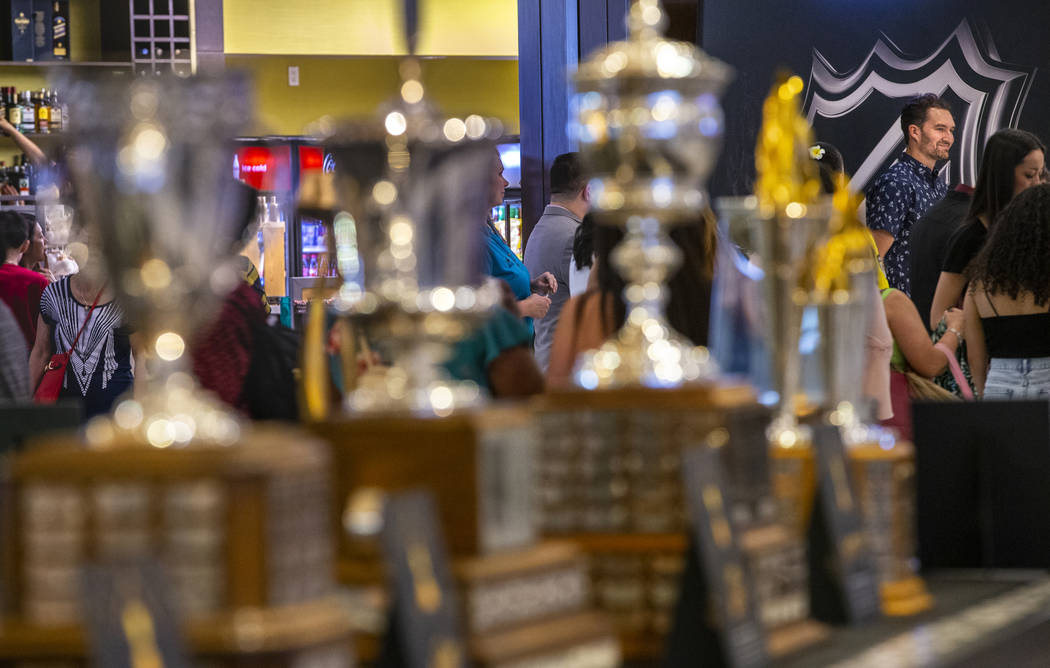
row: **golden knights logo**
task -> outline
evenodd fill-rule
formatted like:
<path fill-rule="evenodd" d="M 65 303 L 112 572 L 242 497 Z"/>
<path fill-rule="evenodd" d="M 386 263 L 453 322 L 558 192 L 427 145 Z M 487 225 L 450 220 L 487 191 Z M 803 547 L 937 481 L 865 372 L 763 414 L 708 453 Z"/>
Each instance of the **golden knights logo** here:
<path fill-rule="evenodd" d="M 942 178 L 951 183 L 975 184 L 980 158 L 987 138 L 1002 127 L 1016 127 L 1031 86 L 1035 69 L 1003 63 L 990 36 L 979 37 L 965 19 L 929 56 L 917 58 L 909 57 L 884 34 L 857 68 L 841 73 L 815 48 L 804 109 L 819 138 L 834 144 L 843 152 L 854 190 L 862 190 L 883 167 L 893 162 L 904 148 L 904 140 L 899 124 L 900 109 L 909 97 L 930 92 L 938 94 L 951 105 L 956 122 L 956 140 L 949 160 L 942 168 Z"/>

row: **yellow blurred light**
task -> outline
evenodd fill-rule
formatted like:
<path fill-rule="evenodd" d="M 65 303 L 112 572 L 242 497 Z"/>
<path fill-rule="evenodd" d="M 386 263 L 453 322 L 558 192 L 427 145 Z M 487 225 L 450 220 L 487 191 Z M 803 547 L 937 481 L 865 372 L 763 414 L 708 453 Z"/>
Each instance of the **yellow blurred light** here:
<path fill-rule="evenodd" d="M 395 136 L 398 136 L 404 133 L 407 129 L 407 121 L 404 115 L 400 112 L 396 111 L 392 111 L 386 116 L 385 123 L 385 127 L 388 133 Z"/>
<path fill-rule="evenodd" d="M 142 283 L 148 288 L 157 290 L 166 288 L 170 286 L 172 277 L 171 271 L 168 265 L 162 260 L 158 258 L 152 258 L 143 263 L 140 272 Z"/>
<path fill-rule="evenodd" d="M 374 185 L 372 193 L 373 199 L 381 205 L 389 205 L 397 198 L 397 188 L 392 182 L 385 180 L 381 180 Z"/>
<path fill-rule="evenodd" d="M 410 79 L 402 84 L 401 91 L 401 96 L 404 101 L 410 104 L 416 104 L 422 100 L 424 93 L 424 89 L 422 85 L 418 80 Z"/>
<path fill-rule="evenodd" d="M 158 336 L 155 343 L 155 351 L 160 358 L 169 361 L 173 361 L 181 357 L 185 350 L 185 342 L 181 336 L 173 332 L 165 332 Z"/>
<path fill-rule="evenodd" d="M 146 432 L 146 436 L 149 443 L 153 446 L 159 448 L 165 448 L 171 445 L 175 440 L 175 431 L 169 421 L 164 418 L 156 418 L 151 421 L 147 427 Z"/>
<path fill-rule="evenodd" d="M 466 125 L 463 120 L 456 118 L 450 118 L 445 123 L 443 129 L 444 136 L 450 141 L 457 142 L 463 139 L 466 135 Z"/>

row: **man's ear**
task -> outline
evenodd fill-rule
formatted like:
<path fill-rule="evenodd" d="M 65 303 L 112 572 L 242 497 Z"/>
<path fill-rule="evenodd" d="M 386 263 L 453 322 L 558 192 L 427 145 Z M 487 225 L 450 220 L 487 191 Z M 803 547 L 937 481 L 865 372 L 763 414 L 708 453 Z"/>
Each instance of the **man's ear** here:
<path fill-rule="evenodd" d="M 19 255 L 23 255 L 28 249 L 32 240 L 28 239 L 20 245 L 18 249 Z"/>
<path fill-rule="evenodd" d="M 922 133 L 920 126 L 916 124 L 912 124 L 908 126 L 908 130 L 909 140 L 915 141 L 918 144 L 921 140 Z"/>
<path fill-rule="evenodd" d="M 590 203 L 591 199 L 591 194 L 589 181 L 582 189 L 580 194 L 580 198 L 585 202 Z"/>

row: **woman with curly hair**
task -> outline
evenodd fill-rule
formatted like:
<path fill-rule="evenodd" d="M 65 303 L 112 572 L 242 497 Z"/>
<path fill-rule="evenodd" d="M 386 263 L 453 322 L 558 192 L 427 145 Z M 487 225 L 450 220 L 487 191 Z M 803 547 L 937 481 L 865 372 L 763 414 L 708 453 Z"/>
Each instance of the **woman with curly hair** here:
<path fill-rule="evenodd" d="M 968 343 L 968 356 L 976 390 L 986 399 L 1016 399 L 1050 396 L 1050 185 L 1036 185 L 1015 196 L 990 232 L 988 240 L 966 272 L 966 278 L 970 281 L 964 304 L 964 333 Z"/>
<path fill-rule="evenodd" d="M 958 305 L 966 287 L 964 271 L 983 246 L 1000 213 L 1015 196 L 1027 188 L 1042 182 L 1042 172 L 1045 166 L 1045 148 L 1041 140 L 1033 134 L 1023 130 L 1009 128 L 998 131 L 990 137 L 984 149 L 981 167 L 967 216 L 949 239 L 942 268 L 932 299 L 930 312 L 921 314 L 935 330 L 944 311 Z"/>

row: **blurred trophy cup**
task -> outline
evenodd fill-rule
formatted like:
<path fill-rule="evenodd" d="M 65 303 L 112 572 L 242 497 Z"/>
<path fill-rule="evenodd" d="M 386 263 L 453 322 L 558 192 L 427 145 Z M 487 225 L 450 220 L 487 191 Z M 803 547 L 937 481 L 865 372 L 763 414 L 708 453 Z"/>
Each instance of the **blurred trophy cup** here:
<path fill-rule="evenodd" d="M 487 188 L 497 156 L 493 141 L 502 131 L 501 124 L 478 117 L 438 119 L 424 101 L 418 61 L 410 59 L 402 63 L 401 99 L 379 121 L 347 124 L 326 142 L 335 159 L 336 186 L 343 208 L 334 218 L 337 263 L 344 280 L 333 306 L 354 332 L 344 358 L 344 376 L 356 381 L 356 387 L 347 386 L 347 409 L 352 413 L 404 410 L 418 415 L 448 415 L 455 409 L 481 404 L 481 390 L 474 382 L 451 380 L 441 367 L 452 344 L 463 338 L 487 317 L 500 296 L 493 286 L 482 284 L 481 266 L 483 238 L 479 231 L 487 213 Z M 355 369 L 362 338 L 381 360 L 358 378 Z"/>
<path fill-rule="evenodd" d="M 453 346 L 489 321 L 501 296 L 497 285 L 482 280 L 484 234 L 502 124 L 476 116 L 441 118 L 425 98 L 420 61 L 410 56 L 401 63 L 400 97 L 374 120 L 344 124 L 325 142 L 334 157 L 337 210 L 333 218 L 337 262 L 343 281 L 332 304 L 339 325 L 345 398 L 343 413 L 314 421 L 310 428 L 333 444 L 335 498 L 345 523 L 337 555 L 338 579 L 357 592 L 381 592 L 386 574 L 376 539 L 382 526 L 361 520 L 362 499 L 376 498 L 376 492 L 422 487 L 432 491 L 466 608 L 471 660 L 478 665 L 495 666 L 528 657 L 572 656 L 573 651 L 600 648 L 598 666 L 618 664 L 619 654 L 604 618 L 588 610 L 587 574 L 576 546 L 537 543 L 532 502 L 535 434 L 529 409 L 523 405 L 488 406 L 485 393 L 476 382 L 453 380 L 442 366 Z M 410 53 L 415 35 L 416 2 L 404 3 Z M 549 617 L 562 615 L 557 633 L 552 633 Z M 558 658 L 559 665 L 582 665 L 571 658 Z M 371 367 L 357 372 L 361 359 Z"/>
<path fill-rule="evenodd" d="M 243 665 L 264 654 L 273 666 L 327 665 L 350 668 L 350 621 L 335 595 L 329 521 L 330 458 L 322 443 L 295 429 L 278 426 L 252 431 L 196 385 L 190 373 L 187 346 L 195 329 L 215 313 L 221 298 L 244 279 L 233 266 L 233 233 L 244 200 L 230 174 L 232 140 L 252 111 L 249 92 L 243 79 L 225 76 L 216 78 L 70 78 L 63 87 L 73 108 L 69 160 L 78 209 L 90 233 L 88 270 L 104 271 L 131 325 L 143 337 L 152 360 L 152 373 L 133 398 L 121 399 L 111 415 L 93 419 L 86 428 L 87 446 L 71 434 L 47 434 L 14 462 L 10 534 L 0 536 L 14 557 L 2 563 L 4 580 L 18 584 L 12 623 L 0 628 L 0 663 L 32 662 L 43 653 L 62 665 L 85 665 L 91 652 L 80 628 L 87 614 L 113 628 L 113 643 L 126 643 L 149 665 L 159 662 L 150 652 L 174 640 L 163 637 L 149 610 L 137 609 L 132 623 L 122 602 L 82 596 L 78 574 L 91 562 L 116 572 L 137 561 L 159 562 L 172 584 L 174 606 L 194 661 L 219 666 Z"/>
<path fill-rule="evenodd" d="M 67 83 L 69 104 L 78 111 L 72 118 L 70 165 L 80 214 L 102 244 L 91 252 L 103 251 L 108 282 L 115 289 L 127 317 L 145 342 L 151 365 L 145 389 L 117 404 L 112 415 L 88 426 L 88 440 L 102 444 L 120 434 L 157 447 L 206 443 L 232 444 L 240 436 L 239 420 L 199 389 L 190 373 L 188 346 L 196 329 L 214 315 L 222 297 L 241 279 L 232 262 L 233 227 L 244 213 L 229 168 L 232 140 L 251 116 L 251 99 L 246 80 L 229 76 L 220 78 L 76 78 Z"/>
<path fill-rule="evenodd" d="M 690 44 L 663 38 L 667 16 L 657 0 L 635 0 L 628 11 L 628 40 L 610 44 L 590 56 L 576 71 L 575 120 L 570 124 L 589 174 L 595 222 L 624 229 L 626 237 L 612 252 L 612 264 L 626 280 L 624 326 L 597 350 L 581 354 L 571 377 L 577 388 L 547 392 L 540 404 L 539 504 L 545 533 L 573 539 L 590 553 L 598 601 L 615 618 L 628 660 L 652 660 L 661 654 L 672 619 L 677 582 L 687 555 L 681 468 L 682 448 L 699 442 L 719 451 L 728 473 L 726 499 L 741 539 L 743 557 L 759 595 L 759 614 L 766 628 L 770 654 L 779 655 L 822 637 L 824 628 L 809 621 L 804 547 L 786 528 L 775 524 L 778 509 L 771 493 L 765 432 L 770 413 L 756 403 L 752 388 L 722 377 L 707 351 L 673 330 L 664 312 L 670 294 L 666 283 L 681 263 L 681 252 L 668 233 L 677 226 L 710 224 L 705 181 L 717 158 L 724 123 L 719 99 L 732 70 Z"/>
<path fill-rule="evenodd" d="M 574 372 L 575 384 L 588 389 L 632 386 L 677 387 L 684 382 L 712 379 L 717 371 L 706 349 L 693 345 L 672 329 L 663 311 L 670 294 L 665 283 L 681 263 L 681 252 L 668 236 L 668 229 L 687 222 L 696 223 L 710 202 L 704 185 L 720 150 L 724 121 L 719 99 L 732 74 L 729 67 L 686 43 L 667 40 L 661 35 L 668 18 L 657 0 L 633 1 L 628 16 L 628 40 L 607 45 L 581 64 L 576 74 L 575 121 L 570 125 L 591 176 L 591 196 L 598 223 L 622 227 L 627 235 L 612 253 L 612 263 L 625 280 L 626 321 L 618 333 L 595 352 L 583 355 Z"/>
<path fill-rule="evenodd" d="M 825 245 L 817 250 L 812 266 L 813 300 L 817 307 L 820 331 L 824 397 L 822 419 L 839 427 L 846 446 L 858 492 L 869 545 L 875 558 L 879 576 L 883 614 L 894 616 L 917 614 L 929 608 L 933 601 L 917 571 L 914 517 L 915 476 L 914 449 L 910 443 L 898 441 L 890 431 L 868 422 L 862 393 L 865 362 L 864 346 L 872 299 L 878 299 L 875 278 L 875 259 L 868 234 L 856 214 L 861 199 L 849 192 L 843 177 L 834 195 L 830 237 Z"/>

